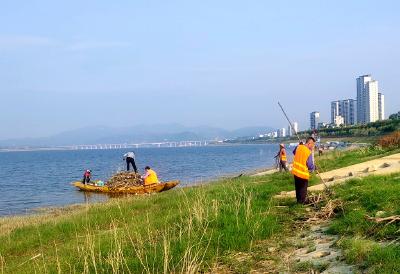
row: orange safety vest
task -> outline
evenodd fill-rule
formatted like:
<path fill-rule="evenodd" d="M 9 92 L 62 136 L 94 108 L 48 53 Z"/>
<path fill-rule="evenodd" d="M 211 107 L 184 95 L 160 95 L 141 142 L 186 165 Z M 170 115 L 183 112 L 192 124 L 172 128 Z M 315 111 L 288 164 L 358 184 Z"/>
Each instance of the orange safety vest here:
<path fill-rule="evenodd" d="M 285 149 L 282 149 L 280 152 L 280 160 L 286 162 L 287 160 L 286 152 Z"/>
<path fill-rule="evenodd" d="M 310 176 L 310 174 L 306 163 L 311 153 L 311 151 L 304 145 L 299 145 L 296 150 L 293 163 L 292 174 L 300 178 L 308 180 Z"/>
<path fill-rule="evenodd" d="M 146 171 L 150 174 L 144 179 L 144 185 L 148 185 L 157 183 L 159 182 L 158 179 L 156 172 L 150 169 Z"/>

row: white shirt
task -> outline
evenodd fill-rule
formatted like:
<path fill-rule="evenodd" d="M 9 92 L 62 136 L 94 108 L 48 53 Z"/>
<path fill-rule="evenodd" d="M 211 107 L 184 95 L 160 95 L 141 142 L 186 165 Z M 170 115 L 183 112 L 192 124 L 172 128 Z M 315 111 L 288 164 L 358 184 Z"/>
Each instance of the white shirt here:
<path fill-rule="evenodd" d="M 134 152 L 129 152 L 123 155 L 124 158 L 129 158 L 127 157 L 135 159 L 135 155 Z"/>

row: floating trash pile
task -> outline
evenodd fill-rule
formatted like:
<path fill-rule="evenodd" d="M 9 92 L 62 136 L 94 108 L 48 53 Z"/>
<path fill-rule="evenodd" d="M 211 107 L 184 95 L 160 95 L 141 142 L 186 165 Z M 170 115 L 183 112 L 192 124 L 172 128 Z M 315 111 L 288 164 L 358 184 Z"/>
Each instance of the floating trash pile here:
<path fill-rule="evenodd" d="M 116 188 L 127 187 L 138 186 L 142 185 L 142 180 L 140 174 L 132 172 L 119 172 L 112 176 L 108 182 L 107 181 L 107 186 L 111 188 Z"/>

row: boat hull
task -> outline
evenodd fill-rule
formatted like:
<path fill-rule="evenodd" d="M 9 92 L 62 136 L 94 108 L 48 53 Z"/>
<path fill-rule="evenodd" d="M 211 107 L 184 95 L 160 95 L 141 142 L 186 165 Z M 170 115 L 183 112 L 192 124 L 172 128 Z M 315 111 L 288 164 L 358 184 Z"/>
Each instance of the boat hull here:
<path fill-rule="evenodd" d="M 179 184 L 179 181 L 172 181 L 144 186 L 118 187 L 120 188 L 110 188 L 107 186 L 99 186 L 83 184 L 79 181 L 72 184 L 81 191 L 94 192 L 104 193 L 117 194 L 139 194 L 156 193 L 165 191 L 175 187 L 175 186 Z"/>

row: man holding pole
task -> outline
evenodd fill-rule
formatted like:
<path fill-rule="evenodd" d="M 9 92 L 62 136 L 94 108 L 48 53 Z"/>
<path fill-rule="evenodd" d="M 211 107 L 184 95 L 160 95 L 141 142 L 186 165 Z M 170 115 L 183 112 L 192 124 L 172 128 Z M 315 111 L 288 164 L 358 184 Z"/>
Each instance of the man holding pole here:
<path fill-rule="evenodd" d="M 292 173 L 294 176 L 295 185 L 296 193 L 296 198 L 298 203 L 305 204 L 306 202 L 307 194 L 308 182 L 310 175 L 310 171 L 314 171 L 315 167 L 313 155 L 313 150 L 315 145 L 315 141 L 314 137 L 308 137 L 305 144 L 299 144 L 293 152 L 294 156 Z"/>
<path fill-rule="evenodd" d="M 282 170 L 288 171 L 287 164 L 287 157 L 285 148 L 283 142 L 281 145 L 280 143 L 280 148 L 278 153 L 275 157 L 279 159 L 279 171 L 282 172 Z"/>

